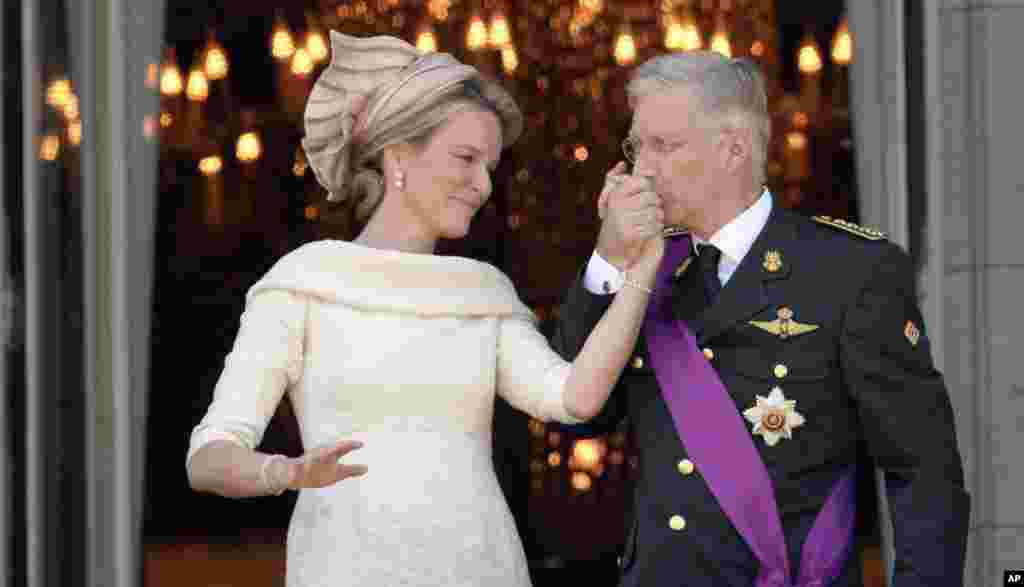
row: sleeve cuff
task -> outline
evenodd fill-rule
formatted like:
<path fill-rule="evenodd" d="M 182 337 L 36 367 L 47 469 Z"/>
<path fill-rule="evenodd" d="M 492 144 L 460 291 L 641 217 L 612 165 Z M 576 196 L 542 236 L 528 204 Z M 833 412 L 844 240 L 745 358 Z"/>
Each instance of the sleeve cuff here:
<path fill-rule="evenodd" d="M 616 293 L 623 286 L 621 272 L 601 256 L 595 250 L 590 259 L 584 273 L 583 282 L 585 289 L 594 294 L 605 295 Z"/>
<path fill-rule="evenodd" d="M 244 448 L 254 449 L 241 435 L 233 433 L 210 426 L 200 425 L 193 432 L 191 436 L 189 449 L 186 458 L 186 470 L 188 467 L 192 458 L 199 449 L 212 442 L 219 440 L 223 440 L 235 444 Z"/>

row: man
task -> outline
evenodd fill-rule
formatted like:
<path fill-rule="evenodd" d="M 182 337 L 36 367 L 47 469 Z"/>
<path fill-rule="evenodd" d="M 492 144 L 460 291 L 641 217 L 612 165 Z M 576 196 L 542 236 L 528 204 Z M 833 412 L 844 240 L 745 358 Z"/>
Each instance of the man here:
<path fill-rule="evenodd" d="M 615 294 L 640 245 L 630 228 L 645 219 L 637 194 L 646 180 L 662 202 L 666 227 L 666 253 L 635 354 L 600 416 L 587 425 L 589 433 L 604 433 L 628 414 L 640 454 L 639 475 L 621 567 L 623 586 L 842 587 L 862 584 L 853 542 L 855 466 L 881 466 L 895 529 L 895 587 L 962 586 L 969 508 L 951 408 L 941 375 L 935 370 L 912 286 L 913 269 L 906 254 L 875 231 L 828 218 L 806 218 L 780 208 L 762 185 L 770 129 L 763 78 L 753 63 L 698 51 L 659 57 L 640 66 L 627 89 L 635 117 L 623 150 L 636 167 L 629 177 L 621 164 L 611 171 L 599 204 L 603 221 L 594 255 L 567 294 L 553 342 L 564 356 L 573 358 Z"/>

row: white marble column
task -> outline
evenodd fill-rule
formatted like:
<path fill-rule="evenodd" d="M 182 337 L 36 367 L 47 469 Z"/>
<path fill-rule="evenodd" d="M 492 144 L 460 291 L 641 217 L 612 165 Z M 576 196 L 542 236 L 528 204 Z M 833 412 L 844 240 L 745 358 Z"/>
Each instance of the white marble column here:
<path fill-rule="evenodd" d="M 935 185 L 929 198 L 942 211 L 936 237 L 943 242 L 943 255 L 935 260 L 936 271 L 941 265 L 942 319 L 946 327 L 943 344 L 946 373 L 953 397 L 973 505 L 967 584 L 1000 587 L 1005 568 L 1024 569 L 1024 386 L 1024 313 L 1020 304 L 1024 293 L 1024 155 L 1024 0 L 946 0 L 928 8 L 933 11 L 934 42 L 928 42 L 927 59 L 934 61 L 939 85 L 927 107 L 938 115 L 929 129 L 936 144 Z"/>
<path fill-rule="evenodd" d="M 932 340 L 935 362 L 945 375 L 955 412 L 967 483 L 973 504 L 965 585 L 972 587 L 1002 586 L 1004 570 L 1024 568 L 1024 310 L 1024 228 L 1024 52 L 1024 0 L 919 0 L 923 22 L 923 95 L 891 100 L 906 95 L 905 61 L 889 49 L 906 44 L 903 27 L 895 25 L 904 2 L 849 2 L 851 28 L 857 49 L 852 88 L 858 120 L 856 139 L 862 222 L 887 229 L 898 243 L 907 245 L 907 182 L 924 181 L 927 197 L 920 281 L 921 304 Z M 905 158 L 899 152 L 906 143 L 902 121 L 913 108 L 924 108 L 925 177 L 908 177 Z"/>
<path fill-rule="evenodd" d="M 1003 571 L 1024 568 L 1024 364 L 1024 313 L 1021 306 L 1024 289 L 1024 176 L 1024 0 L 948 0 L 924 1 L 926 125 L 928 213 L 925 262 L 921 278 L 926 316 L 938 336 L 935 353 L 946 378 L 954 407 L 968 487 L 973 499 L 966 586 L 1002 586 Z"/>

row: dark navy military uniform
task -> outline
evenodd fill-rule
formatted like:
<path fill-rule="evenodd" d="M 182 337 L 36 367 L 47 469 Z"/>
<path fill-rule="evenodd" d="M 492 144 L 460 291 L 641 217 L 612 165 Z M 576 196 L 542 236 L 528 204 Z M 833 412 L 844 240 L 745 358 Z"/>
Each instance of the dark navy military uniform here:
<path fill-rule="evenodd" d="M 962 586 L 969 508 L 951 407 L 942 377 L 934 367 L 913 288 L 914 272 L 907 254 L 879 234 L 841 221 L 813 220 L 775 206 L 749 252 L 710 306 L 705 302 L 697 263 L 690 263 L 676 277 L 672 309 L 689 327 L 741 414 L 778 387 L 806 421 L 771 447 L 758 434 L 752 438 L 773 484 L 791 566 L 798 569 L 802 545 L 815 518 L 841 472 L 854 463 L 870 466 L 871 460 L 886 472 L 886 485 L 895 531 L 895 587 Z M 576 432 L 604 434 L 627 415 L 641 456 L 632 514 L 621 563 L 622 586 L 753 587 L 760 563 L 722 511 L 675 430 L 642 339 L 601 414 Z M 559 313 L 553 344 L 568 360 L 574 357 L 614 296 L 592 294 L 577 279 Z M 834 587 L 862 585 L 858 556 L 851 551 Z M 859 455 L 859 442 L 871 454 Z"/>

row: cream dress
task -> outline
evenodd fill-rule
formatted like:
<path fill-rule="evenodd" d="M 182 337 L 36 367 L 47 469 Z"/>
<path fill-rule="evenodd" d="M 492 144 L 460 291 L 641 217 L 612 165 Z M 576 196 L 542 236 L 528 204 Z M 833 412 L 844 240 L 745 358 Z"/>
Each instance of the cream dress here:
<path fill-rule="evenodd" d="M 368 474 L 326 488 L 301 490 L 290 524 L 287 541 L 287 586 L 529 586 L 526 559 L 492 466 L 491 426 L 495 392 L 536 419 L 576 424 L 563 407 L 562 393 L 571 366 L 554 353 L 537 329 L 533 314 L 519 300 L 510 280 L 494 267 L 471 259 L 378 250 L 343 241 L 319 241 L 305 245 L 281 259 L 248 293 L 241 326 L 218 383 L 208 412 L 192 433 L 188 459 L 204 444 L 219 438 L 255 449 L 282 396 L 287 393 L 297 416 L 305 448 L 346 439 L 362 440 L 366 445 L 345 460 L 368 465 Z"/>

